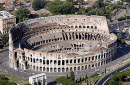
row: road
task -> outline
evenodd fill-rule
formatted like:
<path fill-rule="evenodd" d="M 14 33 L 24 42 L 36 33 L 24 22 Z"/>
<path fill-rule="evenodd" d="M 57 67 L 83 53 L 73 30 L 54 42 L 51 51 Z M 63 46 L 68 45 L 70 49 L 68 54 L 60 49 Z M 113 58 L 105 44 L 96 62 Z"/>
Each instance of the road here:
<path fill-rule="evenodd" d="M 111 19 L 113 22 L 115 19 L 115 17 L 117 18 L 116 19 L 120 18 L 120 17 L 125 15 L 126 14 L 126 10 L 127 10 L 128 13 L 130 10 L 130 9 L 126 9 L 124 10 L 121 12 L 117 14 L 119 15 L 115 16 Z"/>
<path fill-rule="evenodd" d="M 115 23 L 110 23 L 108 24 L 110 31 L 113 31 L 111 32 L 115 31 L 121 27 L 128 25 L 130 25 L 130 18 L 129 20 L 125 21 L 127 20 L 121 21 L 120 22 L 118 21 Z"/>
<path fill-rule="evenodd" d="M 97 85 L 108 85 L 108 81 L 111 79 L 107 79 L 116 72 L 119 72 L 123 70 L 128 68 L 130 65 L 130 61 L 128 64 L 124 65 L 124 66 L 117 69 L 107 74 L 99 80 L 96 84 Z M 104 82 L 105 82 L 105 83 L 104 84 Z"/>

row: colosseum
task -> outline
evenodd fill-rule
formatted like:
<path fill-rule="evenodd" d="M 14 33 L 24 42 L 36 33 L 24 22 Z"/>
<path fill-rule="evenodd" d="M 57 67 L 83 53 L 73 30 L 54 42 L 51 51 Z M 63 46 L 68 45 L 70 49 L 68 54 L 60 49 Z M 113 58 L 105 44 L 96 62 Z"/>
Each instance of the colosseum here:
<path fill-rule="evenodd" d="M 112 61 L 117 51 L 117 38 L 114 34 L 109 32 L 109 29 L 106 18 L 103 16 L 99 16 L 73 15 L 59 15 L 55 16 L 52 16 L 33 19 L 28 20 L 20 23 L 10 29 L 9 34 L 9 59 L 10 67 L 16 69 L 26 69 L 45 72 L 60 72 L 79 71 L 89 69 L 97 68 L 98 67 L 106 64 Z"/>

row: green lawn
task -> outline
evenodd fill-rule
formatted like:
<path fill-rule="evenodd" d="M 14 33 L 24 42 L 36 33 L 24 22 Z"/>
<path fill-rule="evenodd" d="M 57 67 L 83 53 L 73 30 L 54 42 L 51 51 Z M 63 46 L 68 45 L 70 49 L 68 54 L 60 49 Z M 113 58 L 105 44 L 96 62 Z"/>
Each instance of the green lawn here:
<path fill-rule="evenodd" d="M 8 74 L 5 73 L 1 75 L 5 75 L 9 80 L 9 81 L 14 82 L 18 84 L 19 83 L 23 83 L 24 84 L 29 82 L 29 79 L 26 79 L 18 77 Z"/>

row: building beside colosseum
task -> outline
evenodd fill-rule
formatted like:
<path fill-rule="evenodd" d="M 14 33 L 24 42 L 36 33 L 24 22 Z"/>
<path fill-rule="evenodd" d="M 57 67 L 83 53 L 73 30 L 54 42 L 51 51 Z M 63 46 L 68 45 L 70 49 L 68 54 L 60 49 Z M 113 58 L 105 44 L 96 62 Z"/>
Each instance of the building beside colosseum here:
<path fill-rule="evenodd" d="M 78 71 L 82 70 L 91 69 L 104 65 L 112 61 L 112 60 L 116 54 L 117 48 L 117 38 L 114 34 L 109 32 L 109 30 L 106 18 L 102 16 L 96 16 L 76 15 L 62 15 L 58 16 L 55 16 L 45 17 L 34 19 L 29 20 L 18 24 L 14 27 L 11 28 L 9 32 L 9 59 L 10 67 L 15 69 L 19 68 L 24 69 L 29 69 L 37 71 L 48 72 L 61 72 Z"/>
<path fill-rule="evenodd" d="M 10 14 L 9 12 L 5 11 L 0 11 L 0 31 L 3 35 L 4 34 L 8 33 L 8 28 L 13 27 L 11 26 L 16 25 L 16 17 L 15 16 Z"/>

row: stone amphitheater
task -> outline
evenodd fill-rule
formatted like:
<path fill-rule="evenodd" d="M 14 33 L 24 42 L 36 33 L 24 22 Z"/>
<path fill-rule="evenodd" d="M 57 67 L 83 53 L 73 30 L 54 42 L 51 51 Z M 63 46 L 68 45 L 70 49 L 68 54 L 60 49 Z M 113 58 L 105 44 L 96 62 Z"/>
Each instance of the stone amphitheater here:
<path fill-rule="evenodd" d="M 18 69 L 18 68 L 22 69 L 26 69 L 45 72 L 60 72 L 79 71 L 88 69 L 92 69 L 106 64 L 112 61 L 117 51 L 117 38 L 114 34 L 109 32 L 109 30 L 106 18 L 102 16 L 98 16 L 74 15 L 57 15 L 59 16 L 54 16 L 38 18 L 22 22 L 11 28 L 9 32 L 9 64 L 11 68 Z"/>

